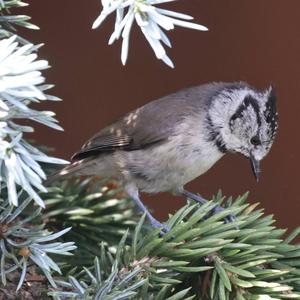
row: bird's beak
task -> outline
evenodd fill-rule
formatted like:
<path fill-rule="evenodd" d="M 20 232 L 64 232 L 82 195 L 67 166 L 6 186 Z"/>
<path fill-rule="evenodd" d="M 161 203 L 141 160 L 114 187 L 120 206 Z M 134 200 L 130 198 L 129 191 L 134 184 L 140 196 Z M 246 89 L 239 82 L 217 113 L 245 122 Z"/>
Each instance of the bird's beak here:
<path fill-rule="evenodd" d="M 255 159 L 255 157 L 251 154 L 253 153 L 250 153 L 250 157 L 251 167 L 254 175 L 258 183 L 259 180 L 260 166 L 260 161 Z"/>

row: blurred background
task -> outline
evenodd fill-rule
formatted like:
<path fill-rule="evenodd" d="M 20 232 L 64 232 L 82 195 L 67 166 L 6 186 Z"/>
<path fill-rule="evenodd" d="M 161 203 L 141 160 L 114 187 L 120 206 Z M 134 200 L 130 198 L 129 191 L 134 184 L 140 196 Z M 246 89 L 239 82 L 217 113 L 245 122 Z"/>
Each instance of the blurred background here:
<path fill-rule="evenodd" d="M 250 190 L 250 202 L 259 201 L 268 213 L 274 213 L 279 226 L 292 228 L 300 224 L 299 213 L 300 204 L 298 200 L 299 168 L 299 125 L 300 103 L 299 99 L 300 77 L 300 4 L 299 0 L 282 1 L 276 0 L 228 1 L 210 0 L 183 0 L 165 4 L 166 8 L 193 15 L 196 22 L 205 25 L 210 29 L 207 33 L 182 28 L 178 28 L 168 34 L 172 41 L 173 48 L 167 51 L 177 67 L 173 70 L 157 60 L 141 33 L 135 28 L 131 37 L 129 57 L 126 67 L 121 66 L 120 55 L 120 42 L 108 47 L 107 42 L 113 29 L 114 19 L 113 15 L 99 29 L 91 30 L 91 25 L 100 12 L 101 4 L 99 0 L 82 1 L 66 0 L 29 0 L 30 6 L 18 10 L 32 17 L 32 22 L 40 27 L 40 31 L 23 31 L 23 35 L 35 43 L 45 42 L 40 54 L 42 58 L 49 60 L 52 68 L 46 71 L 47 82 L 57 85 L 51 93 L 62 98 L 64 102 L 56 103 L 50 102 L 43 107 L 55 111 L 65 131 L 59 132 L 43 127 L 38 127 L 34 137 L 38 142 L 56 148 L 55 154 L 67 159 L 94 133 L 128 111 L 142 105 L 151 100 L 166 95 L 179 89 L 212 81 L 231 81 L 244 80 L 259 88 L 265 88 L 272 84 L 277 90 L 280 122 L 278 137 L 270 153 L 263 162 L 260 182 L 256 183 L 251 171 L 249 161 L 239 156 L 227 155 L 208 172 L 188 185 L 188 189 L 209 198 L 220 189 L 228 196 L 241 194 Z M 161 220 L 184 204 L 184 199 L 165 194 L 152 196 L 142 195 L 146 203 Z"/>

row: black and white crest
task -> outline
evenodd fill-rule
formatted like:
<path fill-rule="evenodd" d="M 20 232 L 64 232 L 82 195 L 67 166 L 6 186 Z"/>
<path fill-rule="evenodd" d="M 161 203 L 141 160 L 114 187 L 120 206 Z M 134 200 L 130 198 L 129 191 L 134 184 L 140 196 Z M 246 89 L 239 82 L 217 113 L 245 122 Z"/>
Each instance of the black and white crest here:
<path fill-rule="evenodd" d="M 220 91 L 211 104 L 207 118 L 207 122 L 210 129 L 210 137 L 221 152 L 225 149 L 230 152 L 236 152 L 241 153 L 247 157 L 254 156 L 257 160 L 261 160 L 269 151 L 275 138 L 278 125 L 278 119 L 276 105 L 276 98 L 274 89 L 272 87 L 264 91 L 259 91 L 245 83 L 237 83 Z M 221 140 L 222 142 L 222 147 L 219 146 Z"/>
<path fill-rule="evenodd" d="M 278 125 L 278 114 L 276 104 L 276 96 L 275 91 L 273 87 L 270 87 L 267 101 L 265 105 L 264 116 L 267 123 L 269 127 L 269 135 L 271 139 L 274 139 L 277 131 Z"/>

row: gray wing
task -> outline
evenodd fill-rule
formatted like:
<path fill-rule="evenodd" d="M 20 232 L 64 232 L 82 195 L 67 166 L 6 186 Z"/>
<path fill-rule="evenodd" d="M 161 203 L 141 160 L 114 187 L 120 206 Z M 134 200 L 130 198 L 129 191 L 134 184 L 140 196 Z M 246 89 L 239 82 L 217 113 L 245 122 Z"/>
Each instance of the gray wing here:
<path fill-rule="evenodd" d="M 82 149 L 73 155 L 72 160 L 77 160 L 107 152 L 118 150 L 131 151 L 141 149 L 154 144 L 168 139 L 173 133 L 174 126 L 182 119 L 180 114 L 174 114 L 174 110 L 170 107 L 167 108 L 165 103 L 161 103 L 157 106 L 153 105 L 150 108 L 148 105 L 135 110 L 127 114 L 122 118 L 101 130 L 83 145 Z"/>
<path fill-rule="evenodd" d="M 213 94 L 224 87 L 225 83 L 213 83 L 185 89 L 175 93 L 151 102 L 125 115 L 125 116 L 109 126 L 103 129 L 84 144 L 81 150 L 73 155 L 72 159 L 73 161 L 100 154 L 106 152 L 121 149 L 125 151 L 129 151 L 141 149 L 159 142 L 164 142 L 170 137 L 176 134 L 177 125 L 181 123 L 188 115 L 200 113 L 210 100 Z"/>

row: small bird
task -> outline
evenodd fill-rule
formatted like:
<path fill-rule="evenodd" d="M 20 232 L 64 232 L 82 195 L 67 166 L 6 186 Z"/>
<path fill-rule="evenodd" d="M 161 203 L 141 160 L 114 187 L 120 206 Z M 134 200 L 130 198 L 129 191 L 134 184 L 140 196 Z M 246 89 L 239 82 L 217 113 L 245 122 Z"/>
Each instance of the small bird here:
<path fill-rule="evenodd" d="M 215 163 L 227 153 L 240 153 L 250 160 L 253 172 L 257 180 L 259 180 L 260 162 L 270 150 L 275 137 L 278 125 L 278 118 L 275 93 L 272 87 L 261 92 L 244 82 L 227 83 L 223 82 L 214 82 L 185 89 L 153 101 L 128 113 L 123 117 L 100 131 L 84 144 L 80 151 L 73 155 L 71 164 L 59 172 L 55 177 L 66 176 L 97 175 L 117 178 L 123 184 L 124 190 L 136 203 L 139 208 L 145 213 L 153 227 L 168 230 L 167 226 L 155 219 L 140 199 L 139 192 L 154 193 L 169 191 L 174 194 L 184 196 L 203 204 L 208 201 L 200 196 L 184 189 L 185 184 L 208 171 Z"/>

